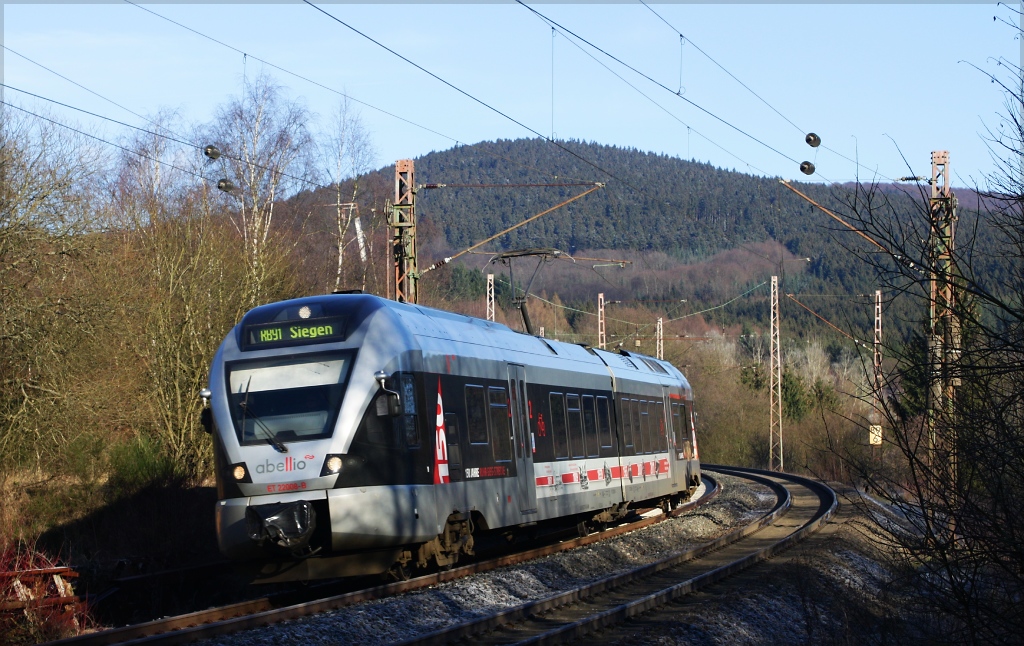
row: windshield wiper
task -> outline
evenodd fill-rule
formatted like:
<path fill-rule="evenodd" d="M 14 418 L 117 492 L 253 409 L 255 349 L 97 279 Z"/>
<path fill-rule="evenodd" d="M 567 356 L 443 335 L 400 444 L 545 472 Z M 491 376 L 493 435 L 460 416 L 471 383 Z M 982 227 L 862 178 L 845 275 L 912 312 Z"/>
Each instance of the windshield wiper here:
<path fill-rule="evenodd" d="M 245 427 L 245 418 L 246 414 L 250 415 L 257 426 L 258 430 L 262 430 L 266 435 L 265 439 L 280 453 L 288 453 L 288 447 L 278 440 L 275 435 L 263 422 L 258 415 L 250 410 L 248 404 L 249 389 L 252 377 L 250 376 L 245 392 L 245 399 L 238 404 L 243 413 L 242 418 L 242 428 L 243 434 Z"/>

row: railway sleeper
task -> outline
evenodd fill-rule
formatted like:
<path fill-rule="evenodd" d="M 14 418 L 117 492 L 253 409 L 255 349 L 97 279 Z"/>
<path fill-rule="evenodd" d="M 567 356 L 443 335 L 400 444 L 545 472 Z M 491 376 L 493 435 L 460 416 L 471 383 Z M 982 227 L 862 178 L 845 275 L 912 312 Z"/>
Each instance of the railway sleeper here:
<path fill-rule="evenodd" d="M 474 548 L 473 523 L 469 515 L 457 512 L 450 515 L 447 520 L 444 531 L 432 540 L 421 545 L 417 550 L 416 565 L 420 568 L 426 568 L 432 559 L 439 568 L 450 567 L 457 563 L 461 553 L 470 556 L 475 555 Z"/>

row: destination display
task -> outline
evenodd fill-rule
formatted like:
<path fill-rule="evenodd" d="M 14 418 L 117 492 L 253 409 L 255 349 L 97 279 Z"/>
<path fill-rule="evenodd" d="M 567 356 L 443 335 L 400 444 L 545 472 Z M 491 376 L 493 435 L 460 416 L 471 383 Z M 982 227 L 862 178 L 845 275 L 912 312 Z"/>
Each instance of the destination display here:
<path fill-rule="evenodd" d="M 342 340 L 345 335 L 345 317 L 331 317 L 297 321 L 252 325 L 246 326 L 243 332 L 246 347 L 250 349 L 262 347 L 281 346 L 320 343 Z"/>

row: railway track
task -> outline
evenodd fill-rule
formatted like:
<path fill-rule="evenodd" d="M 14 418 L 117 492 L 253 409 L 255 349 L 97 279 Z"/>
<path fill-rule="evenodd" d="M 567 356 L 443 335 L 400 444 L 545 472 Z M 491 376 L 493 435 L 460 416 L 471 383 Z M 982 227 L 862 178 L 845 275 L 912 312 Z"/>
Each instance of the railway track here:
<path fill-rule="evenodd" d="M 171 644 L 186 643 L 312 615 L 375 599 L 380 599 L 428 587 L 474 574 L 524 562 L 552 554 L 603 541 L 678 516 L 710 502 L 722 491 L 715 477 L 707 476 L 705 480 L 705 493 L 699 498 L 681 505 L 667 515 L 650 516 L 578 538 L 491 559 L 411 579 L 338 595 L 282 605 L 281 598 L 294 599 L 293 594 L 281 594 L 133 625 L 106 630 L 48 643 L 53 645 L 102 646 L 113 644 Z M 310 586 L 310 592 L 315 594 L 316 586 Z"/>
<path fill-rule="evenodd" d="M 747 478 L 770 486 L 778 494 L 778 502 L 773 510 L 759 520 L 700 547 L 624 573 L 614 575 L 587 585 L 402 642 L 401 646 L 430 646 L 472 639 L 474 644 L 526 644 L 537 645 L 569 643 L 595 631 L 618 624 L 679 597 L 712 584 L 769 558 L 813 533 L 833 515 L 838 505 L 835 493 L 827 486 L 805 478 L 784 474 L 704 465 L 704 469 Z"/>

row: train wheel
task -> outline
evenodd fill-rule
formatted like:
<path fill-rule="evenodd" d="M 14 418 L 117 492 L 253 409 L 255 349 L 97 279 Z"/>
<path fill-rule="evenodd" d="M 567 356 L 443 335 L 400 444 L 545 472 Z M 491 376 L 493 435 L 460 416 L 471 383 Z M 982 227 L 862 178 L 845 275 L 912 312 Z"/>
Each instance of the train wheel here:
<path fill-rule="evenodd" d="M 385 572 L 384 577 L 387 582 L 399 582 L 406 581 L 412 578 L 410 565 L 397 562 L 390 567 L 390 569 Z"/>
<path fill-rule="evenodd" d="M 586 537 L 590 532 L 588 525 L 586 521 L 581 521 L 577 526 L 577 531 L 580 538 Z"/>

